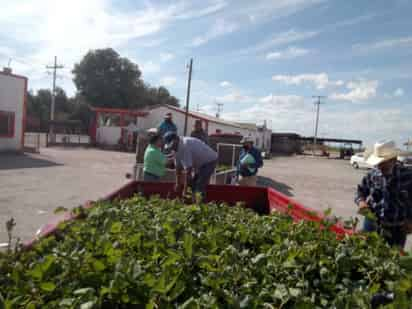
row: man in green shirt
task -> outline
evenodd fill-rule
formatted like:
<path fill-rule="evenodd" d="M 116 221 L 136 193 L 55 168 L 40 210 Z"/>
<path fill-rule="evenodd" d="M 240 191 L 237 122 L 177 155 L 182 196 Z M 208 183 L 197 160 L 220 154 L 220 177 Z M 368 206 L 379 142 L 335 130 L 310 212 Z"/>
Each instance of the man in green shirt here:
<path fill-rule="evenodd" d="M 162 136 L 157 132 L 155 133 L 150 131 L 149 136 L 149 144 L 145 150 L 144 159 L 144 169 L 143 167 L 144 174 L 144 178 L 143 176 L 144 181 L 155 182 L 159 181 L 165 174 L 166 168 L 166 159 L 165 155 L 161 152 L 162 146 Z"/>

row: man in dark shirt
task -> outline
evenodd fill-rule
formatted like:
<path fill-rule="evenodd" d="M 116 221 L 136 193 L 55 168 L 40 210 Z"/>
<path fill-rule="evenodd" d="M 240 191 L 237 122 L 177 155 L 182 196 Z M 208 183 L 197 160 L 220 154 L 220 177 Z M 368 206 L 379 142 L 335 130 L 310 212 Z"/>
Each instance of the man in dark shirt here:
<path fill-rule="evenodd" d="M 202 128 L 202 124 L 201 120 L 197 119 L 195 122 L 193 131 L 191 133 L 191 137 L 197 138 L 198 139 L 202 141 L 206 144 L 208 144 L 208 136 L 204 129 Z"/>
<path fill-rule="evenodd" d="M 253 139 L 249 137 L 244 137 L 241 142 L 244 145 L 240 153 L 237 168 L 237 176 L 240 177 L 238 184 L 242 186 L 256 186 L 257 182 L 257 174 L 259 168 L 263 167 L 263 162 L 260 150 L 254 147 L 253 143 Z"/>
<path fill-rule="evenodd" d="M 167 112 L 164 118 L 164 120 L 159 126 L 158 130 L 160 135 L 163 137 L 169 132 L 177 133 L 177 128 L 173 121 L 172 113 L 171 112 Z"/>
<path fill-rule="evenodd" d="M 407 235 L 406 224 L 411 219 L 411 211 L 410 192 L 412 178 L 412 174 L 410 170 L 404 169 L 397 163 L 397 153 L 394 142 L 382 142 L 375 145 L 373 154 L 367 158 L 367 162 L 375 167 L 363 179 L 357 190 L 355 201 L 359 208 L 359 213 L 365 215 L 363 230 L 367 232 L 375 231 L 381 234 L 390 245 L 404 247 Z"/>

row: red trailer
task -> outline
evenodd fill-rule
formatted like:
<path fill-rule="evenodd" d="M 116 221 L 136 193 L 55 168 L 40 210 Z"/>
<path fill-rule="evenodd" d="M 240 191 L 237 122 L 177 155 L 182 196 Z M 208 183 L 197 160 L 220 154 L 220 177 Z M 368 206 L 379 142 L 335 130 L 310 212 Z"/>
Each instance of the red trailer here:
<path fill-rule="evenodd" d="M 302 220 L 316 222 L 320 222 L 325 219 L 324 215 L 317 212 L 304 206 L 281 193 L 271 188 L 259 187 L 248 187 L 224 185 L 209 185 L 207 189 L 206 198 L 206 202 L 221 202 L 233 206 L 240 202 L 245 204 L 245 206 L 252 209 L 262 215 L 267 215 L 275 211 L 289 214 L 295 221 Z M 174 190 L 174 183 L 156 183 L 132 181 L 103 198 L 103 200 L 111 201 L 115 199 L 126 199 L 131 197 L 135 194 L 139 193 L 146 197 L 156 195 L 166 199 L 173 199 L 179 197 Z M 74 215 L 70 213 L 66 213 L 64 217 L 54 221 L 44 226 L 36 237 L 42 237 L 53 234 L 56 230 L 59 222 L 76 219 Z M 335 233 L 340 237 L 353 234 L 353 230 L 347 229 L 340 223 L 336 223 L 330 227 L 331 231 Z M 83 206 L 88 208 L 93 206 L 93 202 L 88 202 Z M 34 239 L 27 244 L 29 248 L 36 239 Z"/>

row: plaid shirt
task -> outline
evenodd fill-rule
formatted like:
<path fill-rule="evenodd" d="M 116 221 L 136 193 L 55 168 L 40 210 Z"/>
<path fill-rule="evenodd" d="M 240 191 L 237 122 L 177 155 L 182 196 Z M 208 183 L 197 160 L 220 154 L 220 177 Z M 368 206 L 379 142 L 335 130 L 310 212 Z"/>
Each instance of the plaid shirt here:
<path fill-rule="evenodd" d="M 360 201 L 366 201 L 370 209 L 376 216 L 378 223 L 384 225 L 401 225 L 408 219 L 409 221 L 412 217 L 411 197 L 412 199 L 412 170 L 403 168 L 397 164 L 390 176 L 384 176 L 379 169 L 374 169 L 367 174 L 363 179 L 357 190 L 355 201 L 358 205 Z"/>

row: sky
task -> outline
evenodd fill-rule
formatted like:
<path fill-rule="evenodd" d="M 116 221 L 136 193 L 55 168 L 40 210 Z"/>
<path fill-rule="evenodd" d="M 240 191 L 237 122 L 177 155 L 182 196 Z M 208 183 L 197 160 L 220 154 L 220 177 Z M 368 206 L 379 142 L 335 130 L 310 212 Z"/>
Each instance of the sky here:
<path fill-rule="evenodd" d="M 71 69 L 91 49 L 113 47 L 122 57 L 127 57 L 137 64 L 142 72 L 144 80 L 155 86 L 163 85 L 184 104 L 185 102 L 189 59 L 193 57 L 193 73 L 191 99 L 191 109 L 215 115 L 218 103 L 223 103 L 221 117 L 230 120 L 267 124 L 274 132 L 294 132 L 309 136 L 314 134 L 315 113 L 314 96 L 325 96 L 320 107 L 319 136 L 324 137 L 361 139 L 367 145 L 383 139 L 394 139 L 399 145 L 412 137 L 412 99 L 412 18 L 412 0 L 253 0 L 152 1 L 112 0 L 14 0 L 0 0 L 0 66 L 6 66 L 10 62 L 14 72 L 29 77 L 29 89 L 51 88 L 51 75 L 44 66 L 52 64 L 55 55 L 64 67 L 59 73 L 58 85 L 72 96 L 76 90 L 72 81 Z"/>

